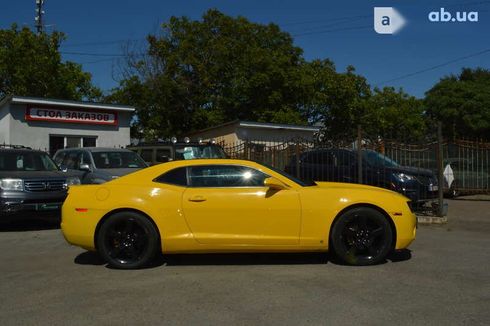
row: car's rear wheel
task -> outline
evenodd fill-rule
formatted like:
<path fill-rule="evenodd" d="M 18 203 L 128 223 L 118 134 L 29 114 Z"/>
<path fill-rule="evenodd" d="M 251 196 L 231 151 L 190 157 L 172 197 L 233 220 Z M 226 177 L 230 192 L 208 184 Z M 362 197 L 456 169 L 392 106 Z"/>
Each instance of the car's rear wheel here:
<path fill-rule="evenodd" d="M 392 248 L 393 238 L 393 233 L 390 224 L 385 216 L 380 212 L 375 209 L 368 207 L 358 207 L 349 210 L 342 214 L 336 221 L 331 231 L 331 245 L 336 256 L 344 262 L 351 265 L 369 265 L 376 264 L 384 260 Z"/>
<path fill-rule="evenodd" d="M 153 224 L 149 219 L 142 215 L 137 213 L 128 211 L 129 212 L 119 212 L 111 216 L 102 224 L 97 235 L 97 248 L 100 254 L 108 263 L 111 266 L 122 269 L 134 269 L 144 267 L 148 265 L 156 255 L 159 245 L 159 240 L 158 233 Z"/>

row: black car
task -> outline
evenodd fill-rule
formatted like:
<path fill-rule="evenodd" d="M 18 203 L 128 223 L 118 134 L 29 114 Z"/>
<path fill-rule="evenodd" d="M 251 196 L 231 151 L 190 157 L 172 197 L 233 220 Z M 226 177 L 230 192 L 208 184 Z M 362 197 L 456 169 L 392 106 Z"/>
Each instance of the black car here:
<path fill-rule="evenodd" d="M 61 206 L 67 194 L 67 188 L 71 185 L 80 184 L 79 178 L 70 175 L 61 171 L 51 159 L 47 153 L 19 146 L 9 146 L 1 145 L 0 150 L 0 221 L 5 221 L 20 218 L 59 218 Z"/>
<path fill-rule="evenodd" d="M 436 199 L 438 195 L 438 187 L 437 178 L 431 170 L 402 166 L 390 158 L 372 150 L 362 150 L 362 183 L 375 186 L 389 189 L 401 193 L 411 199 L 416 206 L 421 206 L 427 202 Z M 286 172 L 295 175 L 304 180 L 341 182 L 356 183 L 359 181 L 358 174 L 358 154 L 357 150 L 342 149 L 319 149 L 306 152 L 300 155 L 299 160 L 294 156 L 286 167 Z"/>
<path fill-rule="evenodd" d="M 179 142 L 165 141 L 167 142 L 144 143 L 134 146 L 127 147 L 128 149 L 133 151 L 140 155 L 147 164 L 153 165 L 175 160 L 199 159 L 204 158 L 208 159 L 213 158 L 228 158 L 221 146 L 210 142 L 193 142 L 187 141 Z"/>

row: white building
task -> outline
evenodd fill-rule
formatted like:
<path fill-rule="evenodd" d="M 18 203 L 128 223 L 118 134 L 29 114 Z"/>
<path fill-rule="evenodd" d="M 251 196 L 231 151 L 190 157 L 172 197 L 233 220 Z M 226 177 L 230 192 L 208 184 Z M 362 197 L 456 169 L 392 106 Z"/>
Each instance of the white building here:
<path fill-rule="evenodd" d="M 21 145 L 50 152 L 52 155 L 57 149 L 72 147 L 124 147 L 130 144 L 130 124 L 133 107 L 119 105 L 51 99 L 14 96 L 6 96 L 0 102 L 0 144 Z"/>
<path fill-rule="evenodd" d="M 222 143 L 226 146 L 234 145 L 238 145 L 246 141 L 261 143 L 266 143 L 270 145 L 280 144 L 284 142 L 297 138 L 309 141 L 313 141 L 315 134 L 319 132 L 320 128 L 319 126 L 294 125 L 288 124 L 266 123 L 236 120 L 226 123 L 187 134 L 193 140 L 200 138 L 206 140 L 215 139 L 218 143 Z"/>

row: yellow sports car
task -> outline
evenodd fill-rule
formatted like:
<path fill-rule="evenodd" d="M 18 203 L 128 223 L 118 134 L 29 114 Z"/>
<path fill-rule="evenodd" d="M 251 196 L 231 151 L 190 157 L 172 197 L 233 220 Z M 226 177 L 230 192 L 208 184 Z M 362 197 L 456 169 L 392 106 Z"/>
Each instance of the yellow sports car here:
<path fill-rule="evenodd" d="M 380 188 L 354 184 L 321 182 L 308 184 L 273 168 L 249 161 L 221 159 L 204 159 L 198 160 L 170 162 L 150 167 L 101 185 L 72 186 L 62 209 L 62 232 L 69 243 L 91 250 L 97 250 L 110 265 L 120 268 L 138 268 L 147 265 L 158 252 L 169 253 L 264 252 L 306 252 L 331 250 L 344 262 L 354 265 L 369 265 L 382 261 L 391 250 L 405 248 L 414 240 L 416 231 L 416 217 L 411 211 L 407 198 L 397 193 Z"/>

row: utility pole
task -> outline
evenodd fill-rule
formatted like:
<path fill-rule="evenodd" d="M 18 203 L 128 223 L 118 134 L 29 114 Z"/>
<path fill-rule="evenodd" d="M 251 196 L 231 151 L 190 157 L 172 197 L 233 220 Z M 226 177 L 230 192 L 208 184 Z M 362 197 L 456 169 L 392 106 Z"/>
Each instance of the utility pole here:
<path fill-rule="evenodd" d="M 35 26 L 38 34 L 41 34 L 43 31 L 44 26 L 43 21 L 43 16 L 45 12 L 44 12 L 43 8 L 44 2 L 46 0 L 36 0 L 36 7 Z"/>

